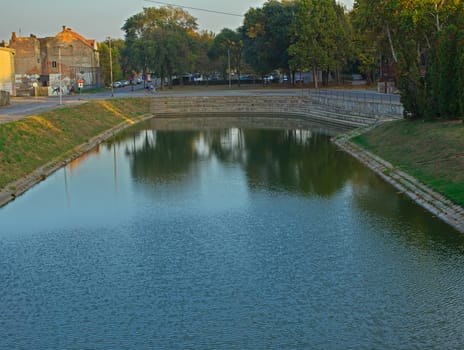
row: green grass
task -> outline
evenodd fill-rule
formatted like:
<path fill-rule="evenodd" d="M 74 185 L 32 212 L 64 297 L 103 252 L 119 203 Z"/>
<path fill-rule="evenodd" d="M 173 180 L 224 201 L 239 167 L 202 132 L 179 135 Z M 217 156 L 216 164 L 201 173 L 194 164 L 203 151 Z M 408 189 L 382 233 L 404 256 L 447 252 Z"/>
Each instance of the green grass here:
<path fill-rule="evenodd" d="M 446 196 L 459 205 L 464 206 L 464 125 L 462 121 L 444 122 L 433 122 L 411 121 L 403 120 L 384 124 L 363 135 L 356 137 L 353 141 L 376 154 L 415 177 L 432 188 Z"/>
<path fill-rule="evenodd" d="M 0 124 L 0 188 L 4 188 L 8 184 L 22 178 L 41 166 L 52 161 L 58 162 L 66 159 L 75 148 L 107 130 L 124 122 L 130 122 L 149 112 L 150 99 L 142 98 L 131 98 L 129 99 L 113 99 L 105 101 L 94 101 L 77 106 L 60 108 L 38 115 L 32 116 L 16 122 Z"/>

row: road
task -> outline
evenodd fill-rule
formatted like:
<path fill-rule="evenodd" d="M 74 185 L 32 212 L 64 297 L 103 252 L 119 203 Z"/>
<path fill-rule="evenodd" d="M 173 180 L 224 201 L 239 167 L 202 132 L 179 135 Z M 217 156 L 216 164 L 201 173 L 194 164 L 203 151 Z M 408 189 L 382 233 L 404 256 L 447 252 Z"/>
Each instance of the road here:
<path fill-rule="evenodd" d="M 11 105 L 0 107 L 0 124 L 19 120 L 25 117 L 63 106 L 70 106 L 84 103 L 90 100 L 94 100 L 111 98 L 111 90 L 102 92 L 89 94 L 75 94 L 71 96 L 62 96 L 62 106 L 59 102 L 59 96 L 37 97 L 11 97 Z M 135 91 L 132 91 L 131 87 L 127 87 L 114 90 L 114 97 L 130 97 L 139 96 L 146 93 L 142 86 L 136 86 Z"/>
<path fill-rule="evenodd" d="M 365 90 L 323 90 L 293 89 L 256 88 L 254 89 L 233 87 L 232 89 L 214 87 L 208 88 L 196 87 L 176 88 L 172 90 L 165 90 L 161 92 L 150 92 L 144 89 L 142 85 L 137 85 L 132 92 L 132 87 L 126 87 L 114 89 L 114 97 L 122 98 L 148 96 L 149 95 L 154 97 L 161 96 L 236 96 L 263 95 L 273 95 L 280 96 L 284 95 L 299 96 L 306 96 L 316 94 L 341 98 L 378 100 L 391 103 L 399 103 L 399 96 L 395 95 L 387 95 Z M 44 112 L 61 106 L 59 103 L 59 96 L 51 96 L 47 97 L 11 97 L 11 105 L 0 107 L 0 124 L 19 120 L 28 116 Z M 62 96 L 62 105 L 69 106 L 81 104 L 91 100 L 111 99 L 111 90 L 89 94 L 76 94 L 72 96 Z"/>

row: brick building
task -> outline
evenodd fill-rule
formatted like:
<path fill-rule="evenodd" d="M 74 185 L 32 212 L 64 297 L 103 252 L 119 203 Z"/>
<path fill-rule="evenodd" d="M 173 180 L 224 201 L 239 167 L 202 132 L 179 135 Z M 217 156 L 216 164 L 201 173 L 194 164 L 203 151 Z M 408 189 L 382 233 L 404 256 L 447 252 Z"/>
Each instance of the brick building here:
<path fill-rule="evenodd" d="M 39 38 L 33 35 L 26 37 L 17 37 L 13 31 L 9 46 L 16 51 L 15 61 L 16 87 L 18 95 L 31 95 L 34 85 L 40 87 L 41 94 L 46 94 L 50 95 L 59 93 L 60 81 L 61 76 L 61 86 L 64 94 L 68 93 L 72 88 L 77 86 L 77 80 L 84 79 L 84 87 L 97 87 L 102 85 L 99 57 L 95 40 L 88 40 L 64 25 L 62 31 L 53 37 Z"/>
<path fill-rule="evenodd" d="M 6 47 L 0 46 L 0 91 L 6 91 L 11 95 L 15 95 L 15 69 L 14 65 L 15 51 Z"/>

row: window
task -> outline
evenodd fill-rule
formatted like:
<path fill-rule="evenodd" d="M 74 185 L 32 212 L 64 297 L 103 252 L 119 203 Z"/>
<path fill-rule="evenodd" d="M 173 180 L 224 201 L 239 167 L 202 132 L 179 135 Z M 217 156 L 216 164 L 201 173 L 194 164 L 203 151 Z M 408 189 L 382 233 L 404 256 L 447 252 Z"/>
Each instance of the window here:
<path fill-rule="evenodd" d="M 57 62 L 56 61 L 52 61 L 52 67 L 55 68 L 57 67 Z"/>

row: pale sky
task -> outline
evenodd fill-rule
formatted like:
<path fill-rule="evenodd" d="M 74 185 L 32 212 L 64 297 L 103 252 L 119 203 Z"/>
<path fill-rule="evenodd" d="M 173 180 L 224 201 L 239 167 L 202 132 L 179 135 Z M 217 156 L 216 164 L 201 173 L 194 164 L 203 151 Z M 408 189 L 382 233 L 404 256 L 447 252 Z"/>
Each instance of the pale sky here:
<path fill-rule="evenodd" d="M 95 39 L 102 42 L 108 36 L 114 38 L 123 38 L 124 34 L 120 29 L 128 18 L 137 13 L 142 11 L 143 7 L 159 7 L 164 5 L 146 0 L 79 0 L 75 1 L 67 0 L 8 0 L 1 3 L 0 39 L 8 42 L 13 31 L 22 36 L 33 34 L 39 37 L 53 36 L 60 32 L 64 24 L 88 39 Z M 208 10 L 244 15 L 250 7 L 261 7 L 267 0 L 165 0 L 160 2 L 183 6 L 208 9 Z M 236 29 L 242 24 L 243 18 L 239 17 L 205 12 L 192 9 L 185 9 L 196 18 L 200 30 L 209 30 L 217 33 L 224 28 Z M 339 1 L 349 7 L 353 5 L 353 0 L 341 0 Z"/>

